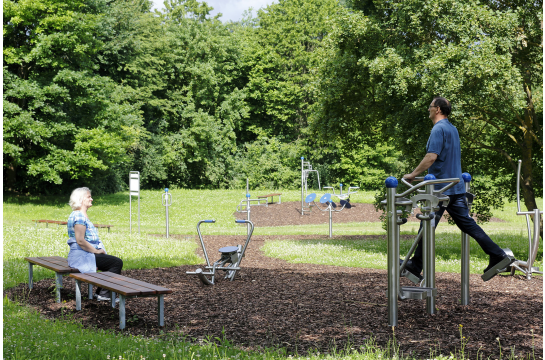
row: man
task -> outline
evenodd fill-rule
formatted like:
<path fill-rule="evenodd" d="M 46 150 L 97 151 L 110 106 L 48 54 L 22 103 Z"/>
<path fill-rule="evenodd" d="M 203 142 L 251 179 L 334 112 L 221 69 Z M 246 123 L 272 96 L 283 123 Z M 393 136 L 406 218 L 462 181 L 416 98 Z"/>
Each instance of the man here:
<path fill-rule="evenodd" d="M 447 211 L 460 229 L 476 240 L 483 250 L 489 257 L 489 266 L 483 271 L 486 272 L 507 257 L 504 251 L 496 244 L 490 238 L 475 221 L 470 215 L 465 196 L 465 186 L 462 178 L 461 161 L 461 151 L 459 135 L 456 127 L 449 122 L 447 117 L 451 111 L 451 106 L 448 100 L 442 97 L 435 97 L 428 108 L 429 116 L 433 123 L 433 127 L 426 146 L 427 153 L 421 162 L 412 173 L 404 175 L 404 179 L 411 183 L 419 174 L 427 170 L 429 174 L 433 174 L 437 179 L 459 178 L 460 182 L 443 193 L 449 196 L 450 200 L 446 208 L 441 201 L 439 211 L 435 213 L 435 226 L 436 228 L 445 210 Z M 422 270 L 422 240 L 415 250 L 414 257 L 407 262 L 406 269 L 418 277 Z M 446 184 L 437 184 L 436 189 L 442 188 Z"/>

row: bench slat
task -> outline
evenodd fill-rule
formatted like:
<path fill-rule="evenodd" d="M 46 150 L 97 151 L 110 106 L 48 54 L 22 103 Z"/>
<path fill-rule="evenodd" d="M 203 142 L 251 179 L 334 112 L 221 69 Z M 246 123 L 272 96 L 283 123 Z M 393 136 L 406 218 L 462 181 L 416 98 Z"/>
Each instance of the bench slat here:
<path fill-rule="evenodd" d="M 70 273 L 78 269 L 73 269 L 67 266 L 67 262 L 66 265 L 62 265 L 58 264 L 55 260 L 51 261 L 52 260 L 48 257 L 26 257 L 25 260 L 32 263 L 49 269 L 54 271 L 58 273 Z"/>
<path fill-rule="evenodd" d="M 133 296 L 142 295 L 141 291 L 136 290 L 117 284 L 104 280 L 95 276 L 98 273 L 89 273 L 87 274 L 70 274 L 70 277 L 80 280 L 84 282 L 92 284 L 105 289 L 110 290 L 125 296 Z"/>
<path fill-rule="evenodd" d="M 109 272 L 105 272 L 101 273 L 95 273 L 94 276 L 99 279 L 110 282 L 114 284 L 117 284 L 124 287 L 130 288 L 136 291 L 138 291 L 143 295 L 149 295 L 158 293 L 153 289 L 151 288 L 152 284 L 144 283 L 147 285 L 139 285 L 132 283 L 128 281 L 129 278 L 119 275 L 120 278 L 116 277 L 117 274 Z"/>
<path fill-rule="evenodd" d="M 127 277 L 113 273 L 109 272 L 104 272 L 101 274 L 109 274 L 108 276 L 112 278 L 122 280 L 132 284 L 143 286 L 153 290 L 158 294 L 168 294 L 172 293 L 172 290 L 167 288 L 152 284 L 148 283 L 142 281 Z"/>

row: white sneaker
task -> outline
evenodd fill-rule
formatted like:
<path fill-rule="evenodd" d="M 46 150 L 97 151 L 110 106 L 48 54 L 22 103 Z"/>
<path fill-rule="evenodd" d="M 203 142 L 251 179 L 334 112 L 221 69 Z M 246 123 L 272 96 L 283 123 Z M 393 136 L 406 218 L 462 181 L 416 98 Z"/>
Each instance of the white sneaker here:
<path fill-rule="evenodd" d="M 106 296 L 102 296 L 97 294 L 96 297 L 97 301 L 111 301 L 111 298 Z M 118 303 L 119 303 L 119 297 L 116 297 L 115 302 Z"/>

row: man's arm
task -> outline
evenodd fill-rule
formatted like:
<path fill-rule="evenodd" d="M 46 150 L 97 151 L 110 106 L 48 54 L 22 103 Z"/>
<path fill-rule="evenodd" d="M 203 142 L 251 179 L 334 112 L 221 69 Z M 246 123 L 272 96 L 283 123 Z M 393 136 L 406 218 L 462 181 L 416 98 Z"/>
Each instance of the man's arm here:
<path fill-rule="evenodd" d="M 417 176 L 428 169 L 435 161 L 436 160 L 438 155 L 434 153 L 427 153 L 426 155 L 421 162 L 415 169 L 412 173 L 404 175 L 403 178 L 407 180 L 410 184 L 415 178 Z"/>

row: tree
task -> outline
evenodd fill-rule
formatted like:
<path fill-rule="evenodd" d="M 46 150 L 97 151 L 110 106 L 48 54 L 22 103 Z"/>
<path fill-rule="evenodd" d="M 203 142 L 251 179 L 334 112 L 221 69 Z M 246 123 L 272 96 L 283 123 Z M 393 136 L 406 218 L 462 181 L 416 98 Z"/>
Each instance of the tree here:
<path fill-rule="evenodd" d="M 319 103 L 312 121 L 313 131 L 333 139 L 349 136 L 353 129 L 378 135 L 385 141 L 392 141 L 403 153 L 402 160 L 410 168 L 414 168 L 424 155 L 425 145 L 431 126 L 426 109 L 433 96 L 441 94 L 453 103 L 453 112 L 449 118 L 458 128 L 463 141 L 462 160 L 463 168 L 476 170 L 481 174 L 501 172 L 503 180 L 513 172 L 515 160 L 521 158 L 523 163 L 523 193 L 527 209 L 536 208 L 535 191 L 542 189 L 542 182 L 532 176 L 542 172 L 542 96 L 540 88 L 529 95 L 529 89 L 542 82 L 541 70 L 542 56 L 538 32 L 542 2 L 521 1 L 509 9 L 456 0 L 428 1 L 354 1 L 351 9 L 344 10 L 332 21 L 332 31 L 322 55 L 318 89 Z M 495 198 L 514 194 L 514 186 L 496 188 Z M 485 208 L 494 203 L 494 197 L 480 194 L 481 203 Z M 524 42 L 537 46 L 530 51 Z M 506 181 L 513 183 L 514 175 Z M 530 72 L 524 75 L 522 68 Z"/>
<path fill-rule="evenodd" d="M 3 116 L 4 134 L 4 164 L 5 188 L 18 191 L 49 191 L 48 184 L 67 185 L 94 179 L 96 187 L 110 188 L 107 170 L 125 158 L 125 150 L 139 138 L 140 113 L 131 106 L 131 91 L 107 78 L 96 74 L 97 65 L 96 56 L 102 45 L 100 22 L 103 16 L 101 12 L 107 4 L 101 1 L 79 1 L 69 2 L 50 0 L 38 2 L 22 0 L 3 2 L 4 54 L 3 66 L 4 82 L 4 112 Z"/>

